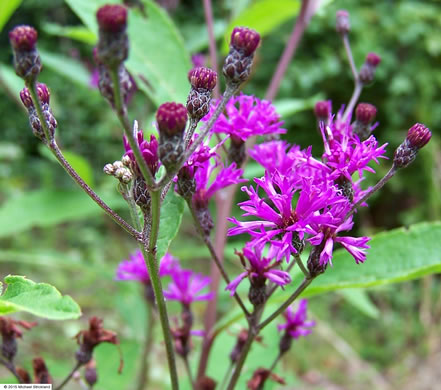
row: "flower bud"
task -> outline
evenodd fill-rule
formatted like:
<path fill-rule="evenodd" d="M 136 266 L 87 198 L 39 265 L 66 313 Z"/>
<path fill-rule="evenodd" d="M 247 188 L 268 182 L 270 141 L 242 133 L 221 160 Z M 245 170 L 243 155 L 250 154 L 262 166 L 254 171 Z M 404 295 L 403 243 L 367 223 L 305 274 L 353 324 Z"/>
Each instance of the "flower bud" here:
<path fill-rule="evenodd" d="M 90 387 L 93 387 L 96 383 L 98 378 L 96 368 L 96 363 L 94 359 L 93 359 L 86 365 L 85 370 L 84 377 L 87 383 Z"/>
<path fill-rule="evenodd" d="M 190 70 L 188 74 L 188 77 L 192 87 L 196 89 L 201 89 L 212 90 L 215 88 L 217 81 L 217 73 L 209 68 L 202 67 L 198 67 Z"/>
<path fill-rule="evenodd" d="M 308 270 L 311 277 L 315 277 L 325 272 L 327 267 L 327 263 L 323 264 L 320 261 L 320 255 L 324 247 L 325 240 L 323 240 L 323 241 L 320 245 L 312 247 L 310 254 L 308 258 L 307 265 Z"/>
<path fill-rule="evenodd" d="M 336 14 L 336 29 L 339 34 L 343 35 L 347 34 L 350 30 L 349 13 L 348 11 L 344 10 L 338 10 Z"/>
<path fill-rule="evenodd" d="M 394 154 L 394 158 L 393 163 L 395 168 L 404 168 L 411 164 L 415 159 L 419 149 L 423 147 L 430 141 L 431 137 L 431 133 L 429 129 L 422 124 L 416 122 L 409 130 L 406 138 L 403 143 L 399 145 Z"/>
<path fill-rule="evenodd" d="M 167 170 L 172 170 L 179 161 L 184 151 L 184 144 L 183 137 L 187 120 L 187 108 L 181 104 L 171 102 L 162 104 L 159 108 L 156 116 L 158 128 L 160 135 L 158 150 L 160 160 Z"/>
<path fill-rule="evenodd" d="M 187 111 L 185 107 L 181 104 L 170 102 L 161 105 L 158 109 L 156 116 L 159 131 L 161 135 L 164 134 L 169 137 L 181 134 L 185 131 L 185 128 L 187 120 Z"/>
<path fill-rule="evenodd" d="M 116 4 L 109 5 L 105 5 L 98 10 L 96 15 L 99 28 L 104 31 L 115 33 L 120 32 L 125 30 L 127 26 L 127 9 L 123 6 Z"/>
<path fill-rule="evenodd" d="M 356 109 L 355 116 L 356 114 L 356 120 L 360 122 L 365 125 L 368 125 L 372 123 L 375 118 L 377 111 L 376 107 L 374 105 L 367 103 L 359 103 Z"/>
<path fill-rule="evenodd" d="M 33 27 L 24 25 L 19 25 L 9 32 L 9 38 L 14 54 L 14 67 L 17 75 L 26 80 L 33 82 L 41 71 L 41 60 L 38 52 L 36 48 L 36 44 L 38 35 L 37 31 Z"/>
<path fill-rule="evenodd" d="M 46 365 L 44 359 L 40 357 L 33 359 L 32 363 L 34 372 L 34 383 L 39 384 L 52 384 L 53 382 Z"/>
<path fill-rule="evenodd" d="M 121 5 L 113 4 L 115 5 L 106 5 L 98 9 L 96 16 L 99 28 L 99 38 L 97 48 L 97 56 L 102 63 L 110 67 L 115 67 L 121 64 L 128 56 L 128 38 L 126 33 L 127 21 L 127 9 Z"/>
<path fill-rule="evenodd" d="M 374 53 L 368 53 L 365 62 L 360 70 L 359 74 L 359 78 L 361 82 L 365 84 L 369 83 L 373 81 L 376 68 L 379 64 L 381 61 L 381 57 Z"/>
<path fill-rule="evenodd" d="M 231 36 L 230 49 L 228 56 L 226 57 L 223 69 L 224 76 L 226 77 L 227 85 L 231 85 L 232 87 L 236 87 L 248 79 L 251 71 L 251 67 L 253 60 L 254 53 L 260 41 L 260 36 L 256 31 L 243 27 L 236 27 L 233 31 Z"/>
<path fill-rule="evenodd" d="M 196 385 L 196 390 L 215 390 L 217 383 L 216 381 L 209 377 L 205 376 L 198 378 Z"/>
<path fill-rule="evenodd" d="M 151 196 L 144 179 L 139 176 L 135 178 L 133 186 L 133 197 L 135 202 L 141 209 L 144 213 L 148 213 L 150 209 L 151 205 Z"/>
<path fill-rule="evenodd" d="M 239 51 L 243 51 L 245 56 L 250 56 L 254 53 L 258 46 L 260 42 L 260 35 L 255 31 L 246 27 L 235 27 L 232 32 L 231 37 L 230 45 Z"/>
<path fill-rule="evenodd" d="M 32 382 L 30 375 L 26 370 L 20 367 L 17 367 L 16 370 L 18 378 L 20 378 L 20 383 L 27 384 L 31 384 Z"/>
<path fill-rule="evenodd" d="M 332 108 L 332 106 L 331 101 L 327 100 L 329 101 L 320 101 L 315 104 L 314 111 L 317 120 L 327 122 L 331 114 Z"/>
<path fill-rule="evenodd" d="M 40 101 L 42 105 L 48 105 L 50 100 L 50 94 L 49 90 L 45 84 L 41 83 L 37 83 L 37 93 Z"/>
<path fill-rule="evenodd" d="M 426 145 L 430 141 L 431 137 L 431 131 L 427 127 L 420 123 L 416 123 L 416 124 L 412 126 L 409 130 L 406 138 L 410 146 L 415 148 L 420 149 Z"/>
<path fill-rule="evenodd" d="M 34 105 L 29 91 L 28 88 L 25 88 L 21 90 L 20 94 L 20 98 L 23 104 L 28 110 L 30 109 L 34 109 Z"/>

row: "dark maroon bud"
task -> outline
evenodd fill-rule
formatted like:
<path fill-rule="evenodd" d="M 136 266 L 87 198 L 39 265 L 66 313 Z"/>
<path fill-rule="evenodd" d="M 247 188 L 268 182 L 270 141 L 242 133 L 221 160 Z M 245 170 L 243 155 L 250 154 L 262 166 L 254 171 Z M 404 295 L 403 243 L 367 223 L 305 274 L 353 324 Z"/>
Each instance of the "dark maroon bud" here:
<path fill-rule="evenodd" d="M 426 145 L 430 140 L 432 135 L 430 130 L 424 125 L 420 123 L 415 123 L 409 130 L 406 138 L 410 146 L 415 148 L 420 149 Z"/>
<path fill-rule="evenodd" d="M 418 123 L 410 128 L 408 132 L 407 136 L 403 143 L 399 145 L 394 154 L 394 158 L 393 163 L 395 168 L 404 168 L 411 164 L 415 159 L 419 149 L 423 147 L 430 141 L 431 137 L 431 133 L 429 129 L 422 124 Z"/>
<path fill-rule="evenodd" d="M 261 278 L 252 278 L 251 280 L 251 284 L 248 295 L 249 301 L 254 305 L 252 306 L 258 307 L 262 306 L 266 301 L 267 297 L 265 282 L 265 279 L 259 280 L 255 280 Z"/>
<path fill-rule="evenodd" d="M 244 141 L 240 138 L 234 135 L 233 135 L 229 138 L 231 138 L 231 142 L 227 152 L 229 162 L 232 163 L 234 162 L 239 167 L 243 164 L 246 158 L 246 145 Z"/>
<path fill-rule="evenodd" d="M 37 92 L 39 99 L 42 104 L 49 104 L 50 98 L 50 94 L 49 90 L 46 85 L 42 83 L 38 83 L 37 86 Z"/>
<path fill-rule="evenodd" d="M 96 368 L 96 363 L 94 359 L 93 359 L 86 365 L 85 370 L 84 377 L 87 383 L 90 387 L 93 387 L 96 383 L 98 378 Z"/>
<path fill-rule="evenodd" d="M 22 25 L 16 27 L 11 31 L 9 33 L 10 42 L 13 49 L 14 57 L 14 66 L 16 74 L 20 77 L 31 82 L 35 81 L 42 68 L 40 56 L 36 48 L 36 44 L 38 35 L 36 30 L 29 26 Z"/>
<path fill-rule="evenodd" d="M 21 90 L 20 94 L 20 98 L 24 106 L 29 110 L 34 108 L 34 105 L 29 91 L 28 88 L 25 88 Z"/>
<path fill-rule="evenodd" d="M 196 190 L 196 183 L 194 177 L 194 173 L 190 167 L 184 166 L 178 173 L 177 178 L 178 176 L 177 183 L 177 190 L 178 194 L 182 196 L 185 199 L 191 199 Z"/>
<path fill-rule="evenodd" d="M 250 390 L 264 390 L 265 382 L 269 379 L 277 383 L 284 385 L 286 384 L 285 380 L 281 377 L 273 373 L 269 370 L 265 368 L 259 368 L 254 371 L 252 378 L 247 382 L 247 388 Z"/>
<path fill-rule="evenodd" d="M 339 34 L 343 35 L 347 34 L 350 30 L 349 13 L 348 11 L 344 10 L 338 10 L 336 14 L 336 29 Z"/>
<path fill-rule="evenodd" d="M 211 96 L 211 91 L 204 89 L 199 89 L 191 88 L 191 89 L 187 98 L 187 102 L 186 106 L 189 117 L 194 121 L 198 122 L 203 117 L 208 114 L 210 108 Z"/>
<path fill-rule="evenodd" d="M 369 53 L 366 58 L 365 62 L 361 68 L 359 74 L 359 78 L 362 83 L 366 84 L 372 82 L 374 78 L 375 72 L 375 71 L 377 67 L 381 61 L 381 59 L 377 54 L 373 53 Z"/>
<path fill-rule="evenodd" d="M 9 37 L 11 45 L 15 50 L 26 51 L 30 51 L 35 49 L 36 44 L 38 36 L 37 31 L 33 27 L 25 25 L 15 26 L 15 28 L 9 32 Z"/>
<path fill-rule="evenodd" d="M 143 212 L 147 214 L 149 212 L 151 205 L 151 196 L 145 181 L 141 176 L 137 176 L 134 181 L 133 188 L 133 197 L 136 204 L 140 207 Z"/>
<path fill-rule="evenodd" d="M 34 372 L 34 383 L 39 384 L 52 384 L 53 382 L 52 378 L 50 375 L 46 365 L 44 359 L 40 357 L 33 359 L 32 363 Z"/>
<path fill-rule="evenodd" d="M 100 29 L 106 31 L 115 33 L 120 32 L 125 30 L 127 26 L 127 10 L 124 6 L 116 4 L 109 5 L 105 5 L 98 10 L 96 15 L 98 24 Z"/>
<path fill-rule="evenodd" d="M 177 135 L 182 134 L 185 130 L 187 119 L 187 110 L 184 105 L 173 102 L 169 102 L 161 105 L 158 109 L 156 116 L 159 131 L 161 135 L 164 134 L 169 137 Z"/>
<path fill-rule="evenodd" d="M 24 369 L 20 367 L 17 367 L 16 370 L 17 374 L 20 379 L 20 383 L 27 384 L 31 384 L 32 382 L 32 380 L 29 373 Z"/>
<path fill-rule="evenodd" d="M 248 337 L 248 332 L 245 328 L 239 332 L 239 333 L 237 337 L 236 343 L 231 353 L 230 354 L 230 358 L 232 362 L 232 363 L 236 363 L 241 354 L 242 351 L 246 343 L 246 341 Z"/>
<path fill-rule="evenodd" d="M 216 381 L 209 377 L 205 376 L 199 378 L 196 384 L 196 390 L 215 390 L 217 383 Z"/>
<path fill-rule="evenodd" d="M 316 118 L 320 121 L 326 121 L 330 118 L 332 108 L 331 101 L 327 100 L 329 101 L 320 101 L 315 104 L 314 111 Z"/>
<path fill-rule="evenodd" d="M 22 338 L 23 333 L 22 329 L 27 330 L 31 329 L 37 324 L 24 321 L 17 321 L 7 317 L 0 317 L 0 333 L 2 337 L 1 354 L 7 361 L 12 362 L 17 352 L 17 338 Z"/>
<path fill-rule="evenodd" d="M 377 111 L 376 107 L 374 105 L 367 103 L 359 103 L 356 109 L 355 116 L 356 114 L 356 120 L 360 122 L 365 125 L 370 125 L 368 124 L 372 123 L 375 118 Z"/>
<path fill-rule="evenodd" d="M 192 87 L 196 89 L 201 89 L 199 88 L 210 90 L 210 91 L 214 89 L 216 85 L 217 81 L 217 73 L 211 69 L 203 67 L 197 67 L 189 71 L 188 77 Z"/>
<path fill-rule="evenodd" d="M 366 58 L 366 62 L 371 65 L 375 67 L 376 67 L 380 64 L 381 60 L 381 57 L 375 53 L 371 52 L 372 53 L 368 53 Z"/>
<path fill-rule="evenodd" d="M 195 206 L 196 210 L 196 214 L 198 219 L 200 223 L 205 236 L 209 236 L 214 226 L 213 218 L 212 218 L 208 205 L 203 205 L 198 202 L 192 202 Z"/>
<path fill-rule="evenodd" d="M 234 47 L 237 51 L 243 51 L 245 56 L 249 56 L 253 54 L 257 48 L 260 42 L 260 35 L 255 31 L 246 27 L 235 27 L 232 32 L 231 37 L 230 45 Z"/>
<path fill-rule="evenodd" d="M 97 60 L 106 65 L 112 68 L 118 67 L 121 63 L 127 59 L 128 55 L 128 38 L 126 33 L 127 21 L 127 10 L 124 6 L 118 5 L 105 5 L 98 10 L 96 15 L 99 28 L 99 38 L 97 48 Z"/>
<path fill-rule="evenodd" d="M 280 355 L 282 355 L 288 351 L 290 350 L 292 344 L 293 338 L 288 332 L 285 332 L 281 338 L 279 344 L 279 349 Z"/>
<path fill-rule="evenodd" d="M 307 265 L 308 270 L 311 277 L 315 277 L 325 272 L 327 267 L 327 264 L 321 264 L 320 260 L 320 256 L 322 251 L 324 247 L 325 240 L 323 240 L 322 244 L 315 246 L 312 247 L 310 254 L 308 258 Z"/>

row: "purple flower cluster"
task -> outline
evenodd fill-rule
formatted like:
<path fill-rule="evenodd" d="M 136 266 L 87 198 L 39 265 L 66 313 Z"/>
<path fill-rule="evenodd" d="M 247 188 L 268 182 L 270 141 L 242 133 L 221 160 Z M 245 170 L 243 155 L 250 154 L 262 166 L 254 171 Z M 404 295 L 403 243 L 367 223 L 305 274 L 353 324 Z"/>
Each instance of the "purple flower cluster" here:
<path fill-rule="evenodd" d="M 283 124 L 273 105 L 268 101 L 259 99 L 253 96 L 249 96 L 242 93 L 230 99 L 225 108 L 225 114 L 221 114 L 214 126 L 212 131 L 216 133 L 222 133 L 227 134 L 234 139 L 245 141 L 250 137 L 259 135 L 278 134 L 282 134 L 286 133 L 286 129 L 280 128 Z M 209 113 L 201 120 L 208 121 L 214 113 L 219 102 L 216 102 L 211 108 Z"/>
<path fill-rule="evenodd" d="M 164 294 L 167 299 L 179 301 L 183 305 L 188 306 L 195 301 L 210 300 L 214 294 L 210 293 L 203 293 L 204 288 L 210 285 L 211 281 L 210 277 L 208 277 L 190 270 L 181 268 L 178 259 L 168 253 L 160 260 L 159 271 L 159 275 L 161 279 L 167 276 L 171 278 L 170 284 Z M 118 266 L 116 272 L 116 280 L 121 281 L 137 281 L 146 284 L 150 284 L 150 278 L 142 252 L 139 249 L 129 256 L 129 259 L 123 260 Z"/>
<path fill-rule="evenodd" d="M 350 119 L 344 120 L 341 110 L 334 118 L 330 115 L 327 121 L 320 121 L 320 128 L 324 143 L 324 152 L 320 161 L 312 156 L 311 146 L 304 150 L 295 145 L 290 145 L 285 141 L 273 141 L 257 145 L 248 154 L 266 169 L 264 177 L 254 179 L 255 185 L 241 187 L 248 199 L 238 204 L 243 211 L 242 217 L 250 217 L 245 220 L 229 219 L 235 226 L 229 230 L 229 235 L 247 234 L 251 237 L 248 246 L 261 248 L 269 247 L 269 252 L 274 254 L 275 264 L 271 264 L 273 270 L 284 257 L 289 262 L 292 255 L 300 254 L 307 242 L 314 246 L 319 255 L 318 260 L 321 267 L 332 264 L 333 249 L 336 243 L 341 244 L 354 258 L 357 263 L 365 261 L 369 238 L 365 237 L 356 238 L 340 234 L 352 229 L 353 225 L 351 212 L 354 205 L 365 193 L 360 186 L 366 172 L 374 172 L 370 162 L 378 163 L 378 158 L 385 158 L 385 145 L 380 146 L 373 135 L 363 141 L 353 131 Z M 260 267 L 250 263 L 254 273 L 259 273 Z M 283 285 L 285 282 L 273 280 L 276 284 Z M 247 274 L 251 274 L 250 270 L 245 267 Z M 237 279 L 245 278 L 242 273 Z M 261 257 L 262 267 L 265 262 Z"/>
<path fill-rule="evenodd" d="M 139 130 L 136 134 L 136 140 L 139 146 L 142 155 L 145 161 L 153 176 L 155 175 L 159 168 L 160 164 L 158 154 L 158 143 L 157 138 L 153 135 L 150 136 L 150 141 L 144 140 L 143 131 Z M 140 176 L 141 176 L 139 168 L 136 162 L 135 156 L 125 135 L 124 134 L 123 141 L 124 147 L 126 152 L 124 156 L 128 156 L 130 158 L 132 170 Z"/>

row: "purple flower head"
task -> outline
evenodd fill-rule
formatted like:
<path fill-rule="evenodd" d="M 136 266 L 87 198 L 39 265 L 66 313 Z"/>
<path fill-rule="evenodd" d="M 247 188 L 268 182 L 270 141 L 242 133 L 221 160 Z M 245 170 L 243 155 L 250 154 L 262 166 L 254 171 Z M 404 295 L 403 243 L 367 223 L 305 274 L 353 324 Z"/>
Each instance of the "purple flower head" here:
<path fill-rule="evenodd" d="M 268 101 L 259 99 L 253 96 L 244 95 L 242 92 L 241 94 L 231 99 L 227 104 L 225 109 L 226 115 L 223 112 L 217 120 L 213 128 L 213 132 L 220 133 L 224 133 L 228 134 L 234 138 L 246 141 L 249 137 L 261 135 L 274 134 L 281 134 L 286 133 L 286 129 L 281 128 L 282 122 L 273 105 Z M 211 108 L 209 113 L 201 120 L 208 121 L 214 113 L 219 102 L 216 102 Z"/>
<path fill-rule="evenodd" d="M 292 338 L 297 339 L 302 336 L 306 336 L 312 332 L 311 328 L 316 325 L 314 321 L 307 321 L 307 300 L 302 298 L 299 302 L 297 310 L 295 310 L 294 304 L 288 307 L 284 314 L 285 320 L 287 321 L 283 324 L 278 325 L 278 331 L 284 331 L 292 337 Z"/>
<path fill-rule="evenodd" d="M 256 220 L 243 222 L 233 218 L 229 220 L 238 226 L 229 229 L 228 235 L 234 235 L 246 233 L 253 237 L 252 244 L 260 245 L 270 241 L 272 249 L 278 248 L 278 260 L 285 256 L 288 261 L 291 253 L 298 253 L 297 245 L 299 240 L 303 240 L 304 234 L 311 231 L 309 225 L 314 222 L 319 223 L 328 222 L 332 220 L 331 216 L 319 211 L 333 204 L 346 201 L 343 197 L 339 195 L 334 185 L 320 186 L 315 185 L 311 179 L 302 178 L 302 185 L 300 191 L 295 187 L 289 177 L 283 176 L 276 171 L 271 176 L 267 171 L 263 178 L 254 180 L 257 184 L 257 190 L 252 187 L 242 187 L 242 191 L 246 192 L 250 199 L 239 204 L 240 208 L 245 212 L 242 216 L 253 216 Z M 298 193 L 297 204 L 293 206 L 294 196 Z M 265 194 L 262 198 L 258 192 L 260 188 Z"/>
<path fill-rule="evenodd" d="M 197 301 L 209 300 L 213 298 L 214 294 L 213 292 L 203 293 L 202 291 L 205 287 L 209 286 L 211 282 L 211 278 L 198 273 L 194 273 L 193 271 L 177 268 L 171 273 L 172 281 L 164 292 L 166 299 L 179 301 L 185 306 L 189 306 L 192 302 Z"/>
<path fill-rule="evenodd" d="M 127 260 L 123 260 L 118 266 L 116 273 L 116 280 L 121 281 L 133 280 L 145 283 L 150 283 L 150 279 L 147 267 L 145 263 L 144 257 L 141 251 L 139 250 L 131 254 Z M 168 253 L 160 260 L 159 273 L 160 278 L 171 274 L 174 270 L 179 267 L 179 260 Z"/>
<path fill-rule="evenodd" d="M 263 256 L 263 246 L 254 245 L 254 246 L 249 245 L 244 248 L 242 252 L 235 252 L 239 256 L 245 271 L 240 274 L 226 286 L 226 290 L 230 290 L 232 297 L 237 289 L 237 287 L 244 278 L 248 277 L 252 286 L 261 287 L 265 285 L 267 279 L 281 286 L 283 286 L 291 282 L 291 277 L 288 273 L 279 269 L 280 263 L 275 259 L 276 253 L 270 249 L 267 256 Z"/>
<path fill-rule="evenodd" d="M 205 55 L 201 53 L 196 53 L 191 56 L 191 62 L 193 66 L 193 68 L 201 67 L 205 66 L 206 60 Z"/>
<path fill-rule="evenodd" d="M 148 167 L 154 176 L 158 170 L 160 164 L 158 154 L 158 142 L 155 136 L 153 135 L 150 136 L 150 141 L 145 141 L 142 130 L 137 131 L 137 132 L 136 142 L 137 141 L 142 155 Z M 128 156 L 132 162 L 131 167 L 134 172 L 140 175 L 139 167 L 138 166 L 133 152 L 126 137 L 124 135 L 123 139 L 124 147 L 126 152 L 124 156 Z"/>
<path fill-rule="evenodd" d="M 193 197 L 193 202 L 197 204 L 199 207 L 207 207 L 210 199 L 216 192 L 231 185 L 247 181 L 246 179 L 242 179 L 243 170 L 236 167 L 236 163 L 232 163 L 229 167 L 224 167 L 222 163 L 218 163 L 212 159 L 205 161 L 197 170 L 194 177 L 196 184 L 196 191 Z M 210 180 L 214 175 L 214 180 L 209 184 Z M 217 167 L 220 169 L 216 171 Z"/>
<path fill-rule="evenodd" d="M 320 265 L 323 266 L 328 264 L 332 264 L 333 251 L 335 243 L 340 243 L 354 258 L 357 264 L 364 262 L 366 259 L 366 249 L 370 248 L 366 243 L 371 239 L 368 237 L 361 237 L 339 236 L 338 234 L 343 231 L 349 231 L 353 228 L 352 215 L 346 219 L 346 215 L 350 211 L 351 206 L 348 202 L 332 206 L 328 213 L 333 216 L 333 220 L 329 223 L 311 224 L 311 227 L 315 232 L 312 237 L 307 240 L 314 246 L 320 246 L 321 250 L 320 257 Z"/>

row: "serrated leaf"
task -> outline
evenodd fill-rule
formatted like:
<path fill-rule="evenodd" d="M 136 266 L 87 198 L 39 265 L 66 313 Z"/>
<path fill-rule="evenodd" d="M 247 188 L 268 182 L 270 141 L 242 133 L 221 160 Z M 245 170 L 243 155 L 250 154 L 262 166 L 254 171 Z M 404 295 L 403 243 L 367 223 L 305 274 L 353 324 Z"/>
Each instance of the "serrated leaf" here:
<path fill-rule="evenodd" d="M 0 298 L 0 315 L 8 314 L 20 311 L 24 311 L 40 317 L 57 320 L 75 319 L 81 316 L 81 310 L 77 303 L 69 296 L 62 296 L 60 292 L 54 287 L 45 283 L 36 283 L 22 276 L 14 276 L 10 275 L 5 278 L 5 282 L 7 285 L 5 292 Z"/>
<path fill-rule="evenodd" d="M 225 32 L 225 40 L 222 49 L 224 53 L 228 53 L 228 46 L 231 33 L 236 26 L 245 26 L 256 30 L 262 37 L 266 35 L 283 23 L 294 17 L 298 12 L 300 8 L 300 0 L 280 0 L 276 1 L 270 0 L 260 0 L 255 2 L 249 7 L 247 8 L 231 21 Z"/>
<path fill-rule="evenodd" d="M 160 259 L 165 255 L 170 245 L 170 244 L 177 234 L 181 223 L 184 210 L 185 203 L 184 199 L 175 194 L 175 192 L 171 189 L 167 194 L 162 204 L 161 209 L 159 232 L 157 243 L 157 258 Z"/>
<path fill-rule="evenodd" d="M 185 102 L 189 87 L 187 79 L 187 73 L 190 68 L 190 57 L 184 46 L 183 40 L 167 13 L 152 1 L 144 0 L 146 16 L 145 18 L 138 10 L 130 9 L 128 23 L 128 32 L 130 43 L 129 57 L 125 65 L 136 81 L 139 88 L 145 92 L 156 105 L 169 101 Z M 90 30 L 96 34 L 98 29 L 95 18 L 97 8 L 109 2 L 106 0 L 64 0 Z"/>
<path fill-rule="evenodd" d="M 405 281 L 418 278 L 428 274 L 441 272 L 441 221 L 430 223 L 424 223 L 413 225 L 408 228 L 400 228 L 377 234 L 372 238 L 365 263 L 357 265 L 352 257 L 346 250 L 340 249 L 335 252 L 333 258 L 333 267 L 329 267 L 326 272 L 315 279 L 305 292 L 304 296 L 310 296 L 330 291 L 346 288 L 368 287 Z M 294 286 L 301 280 L 302 276 L 298 276 L 293 280 Z M 287 289 L 283 294 L 288 295 L 292 292 Z"/>
<path fill-rule="evenodd" d="M 80 220 L 87 217 L 102 215 L 103 211 L 85 194 L 79 190 L 72 190 L 40 189 L 42 190 L 31 191 L 17 197 L 11 198 L 4 202 L 0 208 L 0 237 L 4 237 L 19 233 L 33 227 L 46 227 L 69 221 Z M 109 206 L 113 208 L 124 207 L 126 202 L 117 194 L 108 194 L 104 199 Z"/>

